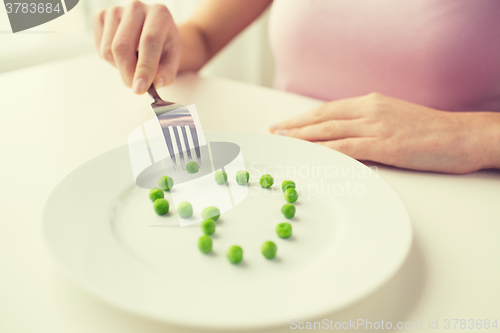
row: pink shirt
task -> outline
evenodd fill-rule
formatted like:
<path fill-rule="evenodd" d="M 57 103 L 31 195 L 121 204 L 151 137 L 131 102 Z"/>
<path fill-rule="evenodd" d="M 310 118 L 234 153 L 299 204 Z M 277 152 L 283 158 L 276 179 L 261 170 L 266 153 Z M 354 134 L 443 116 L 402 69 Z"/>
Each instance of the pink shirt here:
<path fill-rule="evenodd" d="M 500 111 L 500 0 L 274 0 L 271 12 L 270 33 L 271 43 L 276 62 L 275 84 L 277 88 L 325 100 L 332 100 L 377 92 L 408 101 L 442 110 L 455 111 Z"/>

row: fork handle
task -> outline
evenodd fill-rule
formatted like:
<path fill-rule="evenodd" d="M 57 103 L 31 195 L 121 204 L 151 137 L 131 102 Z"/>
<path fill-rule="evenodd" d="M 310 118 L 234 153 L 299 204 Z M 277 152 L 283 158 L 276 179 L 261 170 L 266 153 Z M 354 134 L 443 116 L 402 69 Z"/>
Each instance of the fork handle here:
<path fill-rule="evenodd" d="M 158 94 L 154 86 L 154 84 L 151 84 L 150 88 L 148 90 L 149 95 L 156 101 L 154 102 L 163 102 L 163 101 Z"/>

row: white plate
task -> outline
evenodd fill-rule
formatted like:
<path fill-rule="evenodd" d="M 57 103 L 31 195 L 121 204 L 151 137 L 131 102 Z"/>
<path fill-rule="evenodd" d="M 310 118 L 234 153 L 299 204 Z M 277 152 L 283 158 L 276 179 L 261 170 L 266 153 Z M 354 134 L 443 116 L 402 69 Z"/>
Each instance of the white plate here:
<path fill-rule="evenodd" d="M 85 289 L 102 299 L 122 309 L 154 319 L 184 325 L 209 328 L 254 328 L 288 324 L 292 319 L 303 320 L 340 309 L 368 295 L 391 277 L 405 260 L 411 244 L 412 234 L 408 212 L 395 190 L 372 170 L 345 155 L 308 142 L 277 136 L 230 132 L 206 132 L 208 141 L 230 141 L 239 145 L 251 176 L 249 194 L 243 202 L 220 217 L 214 237 L 213 253 L 205 256 L 197 248 L 197 240 L 201 234 L 198 224 L 180 228 L 173 208 L 166 217 L 154 214 L 147 190 L 135 186 L 131 170 L 127 146 L 117 148 L 95 157 L 73 170 L 56 185 L 47 200 L 42 216 L 43 233 L 49 250 L 65 271 Z M 281 190 L 282 179 L 295 179 L 300 194 L 296 217 L 290 221 L 293 227 L 293 236 L 287 240 L 278 238 L 274 231 L 276 224 L 286 220 L 279 211 L 285 202 Z M 225 250 L 233 244 L 241 245 L 244 251 L 244 261 L 237 265 L 230 264 L 225 257 Z M 278 256 L 273 260 L 266 260 L 260 252 L 260 245 L 267 240 L 273 240 L 278 245 Z M 274 174 L 276 180 L 273 189 L 264 190 L 258 184 L 258 176 L 261 172 Z M 296 176 L 283 175 L 296 170 Z"/>

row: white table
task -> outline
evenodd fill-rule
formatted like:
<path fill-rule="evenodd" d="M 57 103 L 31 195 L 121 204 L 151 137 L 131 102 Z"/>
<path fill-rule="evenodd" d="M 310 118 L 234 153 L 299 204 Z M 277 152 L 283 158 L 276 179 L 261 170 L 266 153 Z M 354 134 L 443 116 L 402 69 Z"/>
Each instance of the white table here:
<path fill-rule="evenodd" d="M 186 332 L 191 330 L 151 321 L 122 312 L 83 292 L 61 273 L 47 254 L 41 240 L 39 215 L 45 199 L 51 188 L 67 173 L 90 157 L 126 143 L 129 132 L 149 117 L 149 97 L 136 96 L 123 86 L 116 71 L 92 54 L 0 75 L 0 149 L 1 153 L 0 206 L 0 333 L 43 332 L 57 333 L 120 332 Z M 374 322 L 422 322 L 425 332 L 429 321 L 439 320 L 439 331 L 472 331 L 470 330 L 444 330 L 444 319 L 499 319 L 500 326 L 500 171 L 489 170 L 463 176 L 416 172 L 379 166 L 379 174 L 395 188 L 408 207 L 414 227 L 414 244 L 408 259 L 399 272 L 378 291 L 354 305 L 325 317 L 339 322 L 362 319 Z M 319 105 L 318 101 L 274 90 L 227 80 L 189 75 L 180 78 L 173 86 L 159 90 L 165 99 L 187 104 L 196 103 L 205 129 L 228 129 L 241 131 L 266 132 L 268 125 Z M 282 333 L 291 329 L 286 326 L 269 331 Z"/>

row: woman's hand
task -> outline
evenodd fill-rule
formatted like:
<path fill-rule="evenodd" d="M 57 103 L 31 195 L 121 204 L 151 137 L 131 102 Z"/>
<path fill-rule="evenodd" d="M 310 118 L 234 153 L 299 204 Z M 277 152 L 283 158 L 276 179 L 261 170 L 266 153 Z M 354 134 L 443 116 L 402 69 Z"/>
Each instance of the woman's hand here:
<path fill-rule="evenodd" d="M 153 82 L 158 87 L 172 83 L 178 71 L 181 53 L 180 36 L 177 28 L 167 7 L 159 4 L 151 5 L 146 5 L 138 1 L 134 1 L 125 7 L 112 7 L 97 14 L 94 19 L 94 38 L 100 56 L 118 69 L 126 86 L 131 87 L 136 94 L 144 94 Z M 139 52 L 138 59 L 135 53 Z"/>
<path fill-rule="evenodd" d="M 482 168 L 484 153 L 478 141 L 481 131 L 485 125 L 485 118 L 474 112 L 445 112 L 414 104 L 375 93 L 368 95 L 325 103 L 321 107 L 284 122 L 271 128 L 272 133 L 308 140 L 339 151 L 359 160 L 369 160 L 403 168 L 459 174 L 472 172 Z"/>

